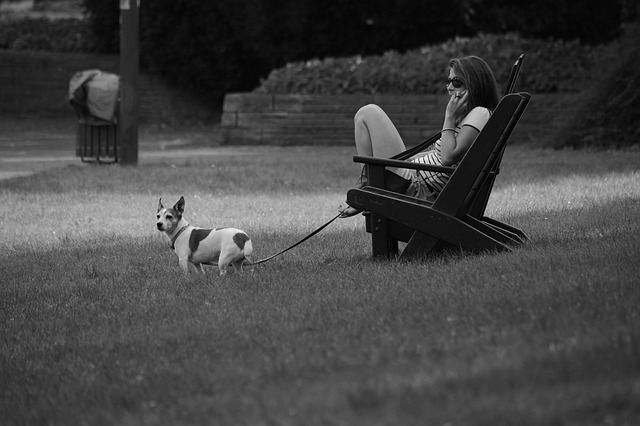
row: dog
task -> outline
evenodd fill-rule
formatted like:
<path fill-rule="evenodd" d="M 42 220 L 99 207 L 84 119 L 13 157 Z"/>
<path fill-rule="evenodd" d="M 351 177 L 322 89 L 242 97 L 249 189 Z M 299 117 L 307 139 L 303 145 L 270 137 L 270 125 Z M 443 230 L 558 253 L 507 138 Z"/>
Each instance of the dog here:
<path fill-rule="evenodd" d="M 226 274 L 229 265 L 233 266 L 236 272 L 241 273 L 244 260 L 250 261 L 250 256 L 253 250 L 251 239 L 244 231 L 234 228 L 225 228 L 207 229 L 190 226 L 184 217 L 185 200 L 182 195 L 178 202 L 171 208 L 164 208 L 160 197 L 157 209 L 157 229 L 165 233 L 170 242 L 170 246 L 178 256 L 180 266 L 185 274 L 189 274 L 189 263 L 193 264 L 198 272 L 204 273 L 203 264 L 217 264 L 221 276 Z"/>

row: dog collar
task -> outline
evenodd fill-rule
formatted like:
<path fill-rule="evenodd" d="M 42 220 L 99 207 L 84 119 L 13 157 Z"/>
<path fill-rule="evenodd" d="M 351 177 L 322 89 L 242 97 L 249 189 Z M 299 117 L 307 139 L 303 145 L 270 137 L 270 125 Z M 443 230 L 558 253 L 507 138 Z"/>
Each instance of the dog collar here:
<path fill-rule="evenodd" d="M 175 242 L 180 235 L 186 230 L 187 226 L 183 226 L 183 227 L 179 229 L 175 236 L 171 239 L 170 244 L 171 249 L 174 250 L 175 250 Z"/>

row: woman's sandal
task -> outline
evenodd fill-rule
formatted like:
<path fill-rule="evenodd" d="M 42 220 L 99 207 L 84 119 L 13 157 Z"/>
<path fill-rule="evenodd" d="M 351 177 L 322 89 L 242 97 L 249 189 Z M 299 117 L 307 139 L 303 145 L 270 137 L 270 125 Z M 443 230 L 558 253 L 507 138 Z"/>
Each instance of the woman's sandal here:
<path fill-rule="evenodd" d="M 346 207 L 342 207 L 340 204 L 339 209 L 340 214 L 339 218 L 345 218 L 352 217 L 362 212 L 363 211 L 354 208 L 348 205 Z M 353 188 L 361 188 L 368 185 L 368 176 L 366 172 L 366 165 L 362 167 L 361 174 Z"/>
<path fill-rule="evenodd" d="M 346 207 L 339 206 L 340 218 L 347 218 L 352 217 L 362 212 L 362 210 L 359 210 L 347 205 Z"/>

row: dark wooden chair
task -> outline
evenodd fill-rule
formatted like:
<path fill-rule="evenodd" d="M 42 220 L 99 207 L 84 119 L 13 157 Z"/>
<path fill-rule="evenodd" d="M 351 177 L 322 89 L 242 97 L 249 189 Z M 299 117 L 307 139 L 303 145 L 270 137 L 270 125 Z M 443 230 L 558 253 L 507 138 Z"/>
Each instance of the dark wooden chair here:
<path fill-rule="evenodd" d="M 499 156 L 500 159 L 495 163 L 495 167 L 490 172 L 483 186 L 480 190 L 469 213 L 474 217 L 483 219 L 483 221 L 506 232 L 510 232 L 514 238 L 519 239 L 522 243 L 529 238 L 522 231 L 497 220 L 484 216 L 491 192 L 496 178 L 500 171 L 500 165 L 502 156 L 505 148 Z M 391 158 L 401 160 L 405 160 L 421 152 L 428 150 L 430 145 L 440 138 L 441 133 L 437 132 L 421 143 Z M 511 67 L 510 73 L 504 89 L 504 95 L 514 93 L 516 85 L 525 56 L 521 53 Z"/>
<path fill-rule="evenodd" d="M 486 193 L 488 180 L 492 183 L 507 142 L 530 100 L 529 93 L 512 93 L 503 97 L 493 114 L 457 167 L 436 166 L 395 159 L 386 159 L 354 155 L 354 161 L 366 165 L 369 176 L 369 185 L 359 189 L 350 189 L 347 194 L 347 204 L 366 212 L 367 229 L 372 235 L 373 256 L 391 257 L 398 254 L 398 241 L 407 242 L 401 257 L 420 257 L 448 246 L 461 248 L 473 252 L 509 250 L 511 245 L 521 243 L 527 236 L 515 227 L 484 217 L 484 208 L 491 189 Z M 451 177 L 435 201 L 428 201 L 385 190 L 385 167 L 397 167 L 450 173 Z"/>

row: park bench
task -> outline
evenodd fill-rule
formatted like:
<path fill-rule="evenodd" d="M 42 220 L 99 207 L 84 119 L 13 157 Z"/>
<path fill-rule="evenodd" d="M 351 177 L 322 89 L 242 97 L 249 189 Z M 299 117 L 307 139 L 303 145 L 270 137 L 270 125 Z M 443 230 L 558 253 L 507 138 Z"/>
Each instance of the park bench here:
<path fill-rule="evenodd" d="M 76 113 L 77 120 L 76 139 L 76 156 L 81 158 L 82 162 L 114 163 L 118 161 L 118 142 L 119 134 L 117 124 L 117 120 L 119 105 L 119 77 L 115 74 L 103 72 L 99 70 L 86 70 L 74 74 L 69 83 L 69 101 Z"/>

